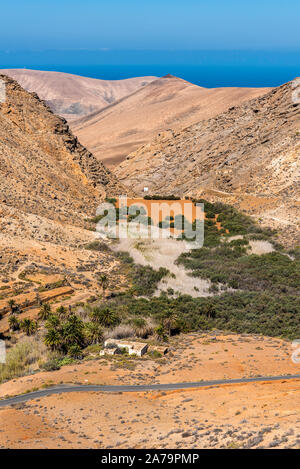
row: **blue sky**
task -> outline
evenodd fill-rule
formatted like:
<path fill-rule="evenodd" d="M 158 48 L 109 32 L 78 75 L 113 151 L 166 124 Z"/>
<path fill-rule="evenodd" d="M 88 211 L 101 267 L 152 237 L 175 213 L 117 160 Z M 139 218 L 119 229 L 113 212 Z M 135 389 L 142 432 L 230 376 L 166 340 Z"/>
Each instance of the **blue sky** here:
<path fill-rule="evenodd" d="M 7 3 L 2 0 L 0 6 L 1 23 L 0 34 L 0 50 L 33 49 L 152 49 L 156 50 L 171 49 L 223 49 L 300 50 L 300 4 L 299 0 L 178 0 L 140 0 L 110 0 L 106 1 L 96 0 L 13 0 Z"/>

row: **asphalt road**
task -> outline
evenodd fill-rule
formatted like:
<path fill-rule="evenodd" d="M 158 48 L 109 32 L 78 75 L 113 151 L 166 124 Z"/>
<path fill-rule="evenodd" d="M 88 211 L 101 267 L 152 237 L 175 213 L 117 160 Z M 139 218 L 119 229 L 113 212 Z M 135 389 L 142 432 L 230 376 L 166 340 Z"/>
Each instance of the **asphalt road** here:
<path fill-rule="evenodd" d="M 198 388 L 210 386 L 216 386 L 226 384 L 234 384 L 258 382 L 269 381 L 276 381 L 296 379 L 300 379 L 300 375 L 283 375 L 281 376 L 269 376 L 223 380 L 202 381 L 194 382 L 189 382 L 169 384 L 130 385 L 61 385 L 20 395 L 6 399 L 0 400 L 0 407 L 8 406 L 55 394 L 75 392 L 135 392 L 154 391 L 181 390 L 192 388 Z"/>

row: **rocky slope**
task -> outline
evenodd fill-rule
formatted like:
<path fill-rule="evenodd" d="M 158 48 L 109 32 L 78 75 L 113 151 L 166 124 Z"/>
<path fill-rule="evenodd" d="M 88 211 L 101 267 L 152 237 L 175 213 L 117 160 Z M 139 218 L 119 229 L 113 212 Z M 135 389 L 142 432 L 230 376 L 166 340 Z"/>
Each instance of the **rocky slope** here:
<path fill-rule="evenodd" d="M 65 73 L 22 69 L 2 69 L 0 73 L 7 75 L 16 80 L 22 87 L 28 91 L 37 93 L 41 99 L 45 100 L 51 109 L 56 113 L 64 117 L 69 121 L 99 110 L 146 85 L 157 77 L 140 77 L 121 80 L 102 80 L 79 76 Z"/>
<path fill-rule="evenodd" d="M 118 184 L 115 176 L 98 161 L 80 144 L 75 136 L 71 133 L 65 120 L 56 116 L 38 96 L 27 92 L 23 89 L 13 80 L 5 76 L 0 75 L 1 79 L 6 82 L 6 100 L 0 106 L 0 184 L 1 202 L 27 212 L 48 217 L 52 219 L 69 222 L 75 219 L 82 219 L 85 213 L 93 213 L 97 203 L 104 197 L 106 189 L 111 193 L 118 190 Z"/>
<path fill-rule="evenodd" d="M 156 80 L 132 94 L 100 111 L 72 123 L 72 129 L 79 139 L 97 158 L 102 160 L 105 164 L 113 166 L 124 160 L 129 153 L 135 150 L 141 145 L 148 142 L 160 132 L 170 128 L 178 130 L 204 119 L 214 116 L 232 106 L 254 97 L 260 96 L 270 90 L 265 88 L 224 88 L 208 89 L 197 86 L 179 78 L 168 75 Z"/>
<path fill-rule="evenodd" d="M 223 113 L 213 118 L 202 121 L 179 132 L 172 131 L 164 132 L 150 143 L 141 147 L 130 155 L 115 171 L 118 178 L 129 186 L 133 186 L 141 193 L 144 186 L 148 186 L 151 193 L 167 192 L 182 195 L 203 196 L 211 200 L 222 200 L 236 205 L 249 213 L 261 217 L 266 224 L 283 227 L 297 238 L 299 223 L 299 205 L 300 106 L 299 100 L 295 102 L 295 86 L 299 82 L 295 81 L 283 85 L 258 98 L 249 101 L 239 106 L 233 106 Z"/>
<path fill-rule="evenodd" d="M 118 183 L 115 176 L 87 150 L 80 144 L 75 136 L 71 133 L 65 120 L 55 115 L 37 95 L 28 93 L 18 83 L 4 75 L 0 75 L 6 86 L 6 99 L 0 106 L 0 289 L 4 292 L 2 297 L 3 301 L 20 289 L 32 294 L 35 285 L 19 281 L 27 268 L 33 271 L 60 274 L 75 293 L 74 300 L 88 297 L 99 288 L 96 278 L 99 267 L 104 271 L 112 270 L 116 263 L 114 258 L 108 254 L 101 255 L 86 250 L 82 247 L 95 239 L 95 233 L 86 229 L 90 227 L 84 219 L 95 215 L 96 208 L 106 195 L 123 193 L 124 189 Z M 18 303 L 18 296 L 13 297 Z"/>

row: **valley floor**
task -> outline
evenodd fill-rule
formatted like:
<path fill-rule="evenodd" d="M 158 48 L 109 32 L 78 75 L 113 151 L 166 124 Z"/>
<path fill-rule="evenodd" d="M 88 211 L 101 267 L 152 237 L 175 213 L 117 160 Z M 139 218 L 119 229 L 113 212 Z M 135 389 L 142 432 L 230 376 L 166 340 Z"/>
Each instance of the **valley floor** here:
<path fill-rule="evenodd" d="M 299 380 L 283 381 L 221 386 L 178 391 L 127 393 L 78 393 L 55 395 L 0 409 L 0 446 L 11 448 L 211 448 L 300 447 L 300 409 Z M 216 332 L 206 334 L 194 333 L 171 338 L 169 353 L 160 359 L 152 360 L 147 356 L 140 359 L 96 358 L 73 365 L 66 366 L 57 371 L 43 372 L 9 381 L 0 385 L 0 397 L 17 394 L 58 383 L 111 384 L 169 383 L 173 382 L 256 376 L 263 375 L 299 374 L 299 365 L 294 364 L 291 359 L 292 348 L 290 342 L 260 336 L 240 335 L 235 334 L 227 335 Z"/>

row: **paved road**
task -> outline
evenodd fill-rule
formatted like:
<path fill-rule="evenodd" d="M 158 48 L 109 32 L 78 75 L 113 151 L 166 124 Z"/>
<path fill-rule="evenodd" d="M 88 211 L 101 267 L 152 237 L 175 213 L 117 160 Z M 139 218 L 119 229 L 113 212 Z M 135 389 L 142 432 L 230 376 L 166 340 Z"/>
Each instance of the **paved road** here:
<path fill-rule="evenodd" d="M 55 394 L 75 392 L 133 392 L 156 391 L 179 390 L 183 389 L 207 387 L 208 386 L 216 386 L 226 384 L 235 384 L 268 381 L 276 381 L 296 379 L 300 379 L 300 375 L 284 375 L 280 376 L 271 376 L 222 380 L 177 383 L 171 384 L 160 384 L 138 385 L 60 385 L 53 387 L 20 395 L 6 399 L 0 400 L 0 407 L 12 405 Z"/>

